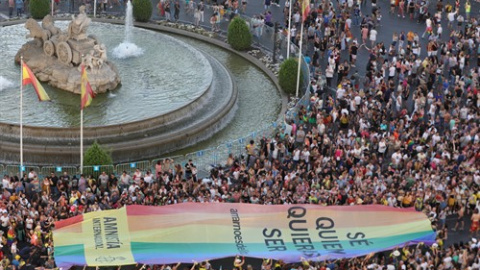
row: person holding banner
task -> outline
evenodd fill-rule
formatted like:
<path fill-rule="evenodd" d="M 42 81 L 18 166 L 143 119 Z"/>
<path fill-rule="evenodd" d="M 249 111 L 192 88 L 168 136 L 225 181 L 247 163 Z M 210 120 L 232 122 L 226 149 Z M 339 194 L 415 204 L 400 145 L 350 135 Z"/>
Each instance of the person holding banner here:
<path fill-rule="evenodd" d="M 234 270 L 243 270 L 242 268 L 245 262 L 245 258 L 243 256 L 241 260 L 240 257 L 241 256 L 236 256 L 234 260 L 233 267 L 234 265 Z"/>

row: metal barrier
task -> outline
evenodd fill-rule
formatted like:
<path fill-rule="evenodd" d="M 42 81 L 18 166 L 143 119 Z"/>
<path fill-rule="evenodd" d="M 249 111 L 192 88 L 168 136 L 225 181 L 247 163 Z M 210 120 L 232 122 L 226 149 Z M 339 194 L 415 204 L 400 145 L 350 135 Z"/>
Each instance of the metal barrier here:
<path fill-rule="evenodd" d="M 60 174 L 64 174 L 62 173 L 67 172 L 67 174 L 71 176 L 73 175 L 77 175 L 79 171 L 77 167 L 73 166 L 44 166 L 43 168 L 42 166 L 40 171 L 42 175 L 47 176 L 51 174 L 52 172 L 57 174 L 57 176 Z"/>
<path fill-rule="evenodd" d="M 6 175 L 7 174 L 11 176 L 17 175 L 19 178 L 23 177 L 19 175 L 20 173 L 20 166 L 18 165 L 7 165 L 5 168 Z M 23 174 L 28 174 L 32 168 L 36 173 L 39 178 L 42 176 L 40 167 L 36 166 L 31 166 L 25 165 L 22 171 L 23 171 Z"/>
<path fill-rule="evenodd" d="M 102 172 L 106 172 L 107 174 L 114 173 L 115 171 L 115 169 L 113 165 L 99 165 L 97 166 L 84 166 L 83 169 L 83 174 L 86 176 L 90 175 L 93 177 L 97 178 Z"/>
<path fill-rule="evenodd" d="M 125 163 L 117 164 L 115 167 L 115 173 L 120 174 L 122 174 L 124 170 L 125 171 L 129 173 L 133 173 L 136 169 L 138 169 L 143 172 L 146 172 L 147 170 L 151 170 L 151 165 L 150 161 L 140 161 L 138 162 Z"/>

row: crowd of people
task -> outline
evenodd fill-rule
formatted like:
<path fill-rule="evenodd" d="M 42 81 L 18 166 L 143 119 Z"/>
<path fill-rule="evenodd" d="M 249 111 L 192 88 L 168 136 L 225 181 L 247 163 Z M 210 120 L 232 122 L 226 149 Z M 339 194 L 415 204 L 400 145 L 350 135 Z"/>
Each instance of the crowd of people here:
<path fill-rule="evenodd" d="M 181 165 L 169 159 L 157 163 L 151 171 L 124 172 L 120 175 L 103 172 L 97 177 L 51 173 L 39 182 L 35 170 L 21 177 L 4 175 L 0 205 L 0 267 L 12 269 L 40 267 L 54 269 L 52 231 L 54 221 L 93 211 L 113 209 L 132 204 L 159 206 L 187 202 L 220 203 L 351 205 L 381 204 L 392 207 L 412 207 L 428 216 L 437 235 L 435 244 L 400 247 L 391 251 L 354 259 L 318 262 L 303 261 L 295 266 L 265 259 L 259 268 L 263 270 L 298 269 L 308 270 L 347 269 L 480 269 L 478 234 L 480 230 L 480 150 L 479 119 L 480 26 L 469 1 L 441 1 L 391 0 L 389 9 L 382 10 L 375 0 L 340 0 L 335 2 L 319 1 L 311 4 L 311 12 L 304 21 L 301 17 L 301 2 L 292 2 L 293 13 L 291 38 L 292 44 L 300 45 L 300 24 L 304 23 L 305 51 L 312 72 L 309 104 L 300 108 L 295 118 L 289 119 L 288 132 L 281 131 L 273 136 L 249 142 L 242 156 L 230 155 L 223 164 L 212 167 L 208 177 L 200 178 L 193 160 Z M 424 33 L 407 30 L 392 34 L 392 40 L 378 40 L 382 20 L 382 16 L 396 16 L 399 21 L 410 20 L 426 25 Z M 247 1 L 229 1 L 213 5 L 217 10 L 210 21 L 214 30 L 219 20 L 228 20 L 239 13 L 245 12 Z M 176 21 L 181 7 L 179 2 L 160 1 L 159 14 Z M 199 25 L 203 21 L 205 3 L 189 0 L 183 5 Z M 451 231 L 463 231 L 473 237 L 470 241 L 445 244 Z M 270 5 L 279 3 L 265 0 L 265 13 L 255 18 L 255 23 L 272 23 Z M 231 268 L 252 270 L 252 266 L 237 258 Z M 193 265 L 192 269 L 208 270 L 213 267 L 207 262 Z M 369 54 L 367 63 L 356 62 L 358 54 Z M 453 214 L 457 220 L 454 226 L 447 226 L 446 218 Z M 164 269 L 177 269 L 179 265 L 160 267 Z M 285 11 L 285 27 L 289 18 Z M 324 75 L 326 84 L 319 83 Z"/>

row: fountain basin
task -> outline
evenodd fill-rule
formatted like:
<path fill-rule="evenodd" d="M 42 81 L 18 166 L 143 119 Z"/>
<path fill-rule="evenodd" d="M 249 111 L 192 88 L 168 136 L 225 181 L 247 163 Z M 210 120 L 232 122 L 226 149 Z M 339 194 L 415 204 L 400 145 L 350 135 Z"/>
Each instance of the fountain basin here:
<path fill-rule="evenodd" d="M 128 162 L 134 160 L 156 157 L 161 154 L 180 149 L 206 139 L 226 126 L 235 115 L 238 92 L 230 74 L 220 63 L 211 56 L 207 56 L 214 71 L 214 77 L 223 79 L 213 80 L 211 85 L 208 89 L 200 98 L 184 107 L 164 115 L 130 123 L 100 127 L 90 127 L 84 128 L 84 145 L 88 145 L 96 141 L 111 151 L 115 162 Z M 23 130 L 24 138 L 24 152 L 29 164 L 52 164 L 65 165 L 78 164 L 79 128 L 63 128 L 24 126 Z M 19 159 L 18 144 L 19 125 L 0 123 L 0 162 L 8 163 Z"/>
<path fill-rule="evenodd" d="M 152 128 L 148 121 L 153 121 L 153 117 L 145 121 L 140 121 L 131 127 L 135 134 L 135 130 L 147 130 L 143 134 L 137 132 L 138 138 L 132 138 L 125 132 L 129 127 L 128 123 L 109 126 L 110 130 L 106 137 L 118 141 L 111 144 L 102 143 L 113 152 L 114 162 L 125 162 L 156 157 L 193 144 L 197 147 L 209 147 L 249 134 L 276 120 L 280 113 L 282 100 L 273 82 L 273 78 L 264 68 L 246 55 L 246 59 L 239 55 L 220 48 L 222 44 L 209 45 L 210 40 L 200 35 L 184 32 L 190 38 L 178 36 L 175 37 L 205 51 L 219 59 L 221 63 L 231 69 L 235 76 L 235 81 L 230 82 L 239 84 L 242 95 L 233 85 L 235 93 L 231 95 L 226 91 L 228 84 L 221 86 L 221 92 L 212 92 L 212 101 L 215 106 L 203 106 L 203 112 L 213 111 L 209 114 L 197 114 L 188 121 L 186 116 L 185 125 L 174 131 L 164 130 L 164 135 L 156 133 L 163 129 Z M 36 127 L 27 127 L 25 133 L 33 140 L 26 147 L 26 161 L 31 164 L 78 164 L 78 143 L 79 131 L 77 127 L 64 129 Z M 4 153 L 0 162 L 16 162 L 18 158 L 18 126 L 8 124 L 1 125 L 0 134 L 10 133 L 13 137 L 5 139 L 0 137 L 0 148 Z M 101 127 L 86 129 L 91 135 L 86 136 L 86 146 L 91 138 L 100 138 L 105 130 Z M 170 28 L 165 29 L 159 26 L 151 25 L 152 29 L 170 32 Z M 235 96 L 239 96 L 238 113 L 237 108 Z M 41 136 L 47 132 L 57 132 L 56 134 Z M 199 142 L 208 138 L 208 142 L 199 144 Z M 216 105 L 229 103 L 227 106 L 220 107 Z M 205 43 L 195 41 L 196 39 L 205 40 Z M 62 140 L 57 147 L 57 139 Z M 215 132 L 219 133 L 210 139 Z M 183 34 L 176 30 L 175 34 Z M 194 119 L 202 122 L 194 123 Z M 211 66 L 216 66 L 209 60 Z M 233 122 L 228 123 L 233 116 Z M 222 129 L 227 124 L 228 128 Z M 113 28 L 114 24 L 108 27 Z M 55 161 L 50 161 L 56 157 Z"/>
<path fill-rule="evenodd" d="M 213 72 L 209 62 L 202 53 L 186 43 L 160 33 L 137 28 L 133 35 L 134 40 L 141 40 L 137 44 L 145 50 L 144 55 L 135 58 L 123 59 L 115 59 L 112 55 L 112 51 L 115 46 L 123 42 L 124 26 L 92 22 L 89 29 L 92 33 L 96 32 L 101 33 L 101 39 L 108 49 L 107 53 L 110 60 L 114 61 L 122 80 L 122 85 L 115 90 L 105 95 L 98 95 L 84 112 L 84 126 L 89 127 L 124 124 L 158 116 L 173 111 L 186 105 L 201 96 L 211 84 Z M 52 87 L 44 83 L 43 85 L 53 102 L 45 103 L 39 103 L 34 91 L 28 86 L 24 91 L 24 102 L 29 105 L 25 109 L 24 124 L 31 126 L 54 127 L 76 127 L 80 126 L 79 96 Z M 19 49 L 25 41 L 25 35 L 29 32 L 20 24 L 0 28 L 0 59 L 13 59 Z M 18 100 L 19 76 L 19 67 L 12 61 L 6 61 L 4 65 L 0 65 L 0 74 L 13 83 L 13 86 L 2 91 L 2 100 Z M 15 124 L 19 123 L 17 104 L 10 102 L 5 102 L 0 105 L 0 121 Z M 69 23 L 65 21 L 58 21 L 54 24 L 63 29 Z M 89 74 L 89 79 L 92 80 L 94 74 Z"/>

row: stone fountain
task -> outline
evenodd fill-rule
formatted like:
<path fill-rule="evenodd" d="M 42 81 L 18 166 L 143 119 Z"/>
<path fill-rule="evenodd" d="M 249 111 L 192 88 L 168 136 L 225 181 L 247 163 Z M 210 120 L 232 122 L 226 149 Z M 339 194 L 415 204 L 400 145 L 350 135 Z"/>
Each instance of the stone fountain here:
<path fill-rule="evenodd" d="M 26 38 L 34 38 L 21 47 L 15 57 L 15 62 L 20 63 L 21 57 L 32 70 L 40 81 L 47 82 L 54 87 L 74 93 L 80 94 L 80 66 L 84 65 L 88 73 L 91 86 L 96 93 L 103 93 L 110 90 L 114 90 L 121 82 L 118 71 L 112 62 L 108 61 L 106 47 L 98 41 L 94 35 L 87 35 L 87 30 L 91 20 L 87 15 L 85 11 L 85 6 L 80 6 L 79 10 L 80 12 L 76 17 L 72 14 L 72 20 L 69 24 L 68 28 L 64 31 L 55 26 L 53 18 L 49 15 L 45 16 L 40 26 L 38 22 L 33 19 L 28 19 L 24 26 L 31 32 Z"/>

